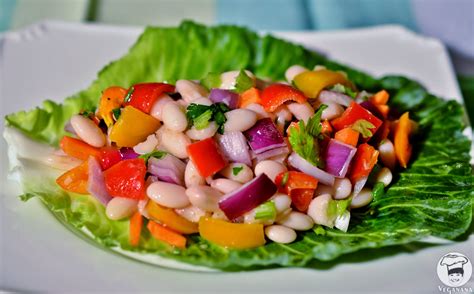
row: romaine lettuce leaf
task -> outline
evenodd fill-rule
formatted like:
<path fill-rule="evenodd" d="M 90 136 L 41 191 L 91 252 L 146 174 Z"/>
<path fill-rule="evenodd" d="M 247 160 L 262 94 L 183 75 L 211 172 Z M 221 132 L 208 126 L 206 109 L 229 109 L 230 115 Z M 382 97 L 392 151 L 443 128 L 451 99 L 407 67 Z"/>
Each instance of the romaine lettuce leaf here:
<path fill-rule="evenodd" d="M 285 70 L 291 65 L 300 64 L 309 67 L 320 64 L 336 70 L 344 70 L 359 88 L 374 91 L 384 88 L 391 92 L 390 104 L 402 111 L 410 110 L 410 116 L 420 123 L 420 132 L 415 141 L 413 161 L 408 169 L 399 171 L 389 189 L 383 195 L 378 193 L 369 207 L 352 211 L 352 220 L 347 233 L 325 228 L 324 234 L 311 231 L 300 233 L 296 242 L 285 245 L 270 242 L 263 247 L 251 250 L 231 250 L 214 245 L 195 235 L 190 237 L 189 246 L 184 250 L 177 250 L 151 238 L 145 232 L 138 249 L 128 246 L 128 221 L 108 221 L 101 205 L 90 196 L 67 193 L 56 186 L 54 181 L 57 171 L 51 170 L 50 182 L 45 181 L 46 168 L 26 159 L 12 160 L 18 163 L 24 189 L 23 200 L 38 196 L 58 219 L 79 229 L 86 228 L 97 242 L 107 247 L 153 253 L 185 262 L 228 270 L 272 266 L 303 266 L 314 259 L 322 261 L 332 260 L 344 254 L 367 248 L 376 248 L 418 241 L 429 236 L 454 239 L 468 230 L 472 218 L 473 180 L 469 157 L 470 142 L 461 132 L 463 128 L 461 105 L 453 101 L 445 101 L 430 94 L 418 83 L 402 77 L 389 77 L 375 79 L 362 72 L 340 65 L 302 47 L 270 36 L 260 36 L 243 28 L 232 26 L 219 26 L 210 28 L 185 21 L 179 28 L 147 28 L 128 54 L 104 68 L 89 88 L 66 99 L 63 105 L 48 101 L 35 110 L 13 114 L 6 116 L 6 123 L 38 141 L 55 145 L 63 134 L 63 126 L 70 116 L 82 109 L 88 109 L 97 103 L 101 91 L 111 85 L 129 86 L 135 83 L 151 81 L 174 81 L 180 78 L 193 79 L 202 79 L 210 72 L 218 72 L 247 68 L 260 77 L 267 77 L 276 80 L 283 79 Z"/>

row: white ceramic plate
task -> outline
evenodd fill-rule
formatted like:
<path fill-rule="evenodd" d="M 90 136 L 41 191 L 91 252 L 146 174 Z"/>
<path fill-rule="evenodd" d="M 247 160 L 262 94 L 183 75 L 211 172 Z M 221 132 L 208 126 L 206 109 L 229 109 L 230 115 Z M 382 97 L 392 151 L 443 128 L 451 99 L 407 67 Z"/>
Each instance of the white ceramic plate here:
<path fill-rule="evenodd" d="M 404 253 L 387 248 L 372 260 L 359 261 L 356 254 L 343 258 L 337 263 L 324 263 L 314 269 L 298 268 L 284 268 L 253 272 L 223 273 L 200 273 L 162 268 L 141 263 L 101 250 L 73 234 L 56 220 L 37 200 L 23 203 L 16 197 L 20 192 L 16 185 L 7 181 L 6 145 L 2 139 L 0 147 L 1 154 L 0 261 L 0 288 L 21 290 L 52 291 L 158 291 L 162 292 L 181 291 L 206 292 L 347 292 L 437 292 L 441 284 L 436 275 L 436 265 L 440 257 L 449 252 L 458 251 L 474 259 L 474 235 L 465 241 L 417 250 L 416 246 L 407 246 Z M 0 113 L 2 117 L 9 113 L 34 107 L 46 98 L 58 101 L 88 86 L 105 64 L 123 55 L 141 32 L 143 28 L 125 28 L 52 22 L 44 22 L 18 32 L 5 33 L 0 40 Z M 385 26 L 367 29 L 319 33 L 311 32 L 297 32 L 275 33 L 279 36 L 303 44 L 309 48 L 322 51 L 332 58 L 364 70 L 374 75 L 403 74 L 420 81 L 433 93 L 461 101 L 461 97 L 446 50 L 439 41 L 418 36 L 398 26 Z"/>

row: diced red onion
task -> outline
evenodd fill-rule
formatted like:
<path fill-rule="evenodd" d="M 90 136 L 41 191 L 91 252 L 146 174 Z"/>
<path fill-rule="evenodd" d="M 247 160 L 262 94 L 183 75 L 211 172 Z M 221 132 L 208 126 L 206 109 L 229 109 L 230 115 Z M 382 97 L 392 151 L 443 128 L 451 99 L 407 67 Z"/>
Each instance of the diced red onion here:
<path fill-rule="evenodd" d="M 361 106 L 372 113 L 375 116 L 383 121 L 385 120 L 385 119 L 380 111 L 369 101 L 364 101 L 360 103 L 360 107 Z"/>
<path fill-rule="evenodd" d="M 286 144 L 281 133 L 279 132 L 277 128 L 273 122 L 270 118 L 264 118 L 257 121 L 255 125 L 244 133 L 248 141 L 250 146 L 255 153 L 259 154 L 272 149 L 286 146 Z"/>
<path fill-rule="evenodd" d="M 334 139 L 331 139 L 327 147 L 326 156 L 326 171 L 333 175 L 337 177 L 344 178 L 348 170 L 350 163 L 357 150 L 356 148 L 350 145 L 341 142 Z"/>
<path fill-rule="evenodd" d="M 176 157 L 170 154 L 166 154 L 163 158 L 159 159 L 153 157 L 148 160 L 148 172 L 156 177 L 160 180 L 165 182 L 172 183 L 179 185 L 184 186 L 184 175 L 186 164 L 182 161 Z"/>
<path fill-rule="evenodd" d="M 319 101 L 322 103 L 336 103 L 341 105 L 347 107 L 350 105 L 353 100 L 348 96 L 342 93 L 334 91 L 324 90 L 320 92 L 319 97 Z"/>
<path fill-rule="evenodd" d="M 288 154 L 289 153 L 289 149 L 286 145 L 285 147 L 281 147 L 272 149 L 259 154 L 255 154 L 254 152 L 254 158 L 259 162 L 268 158 L 284 154 Z"/>
<path fill-rule="evenodd" d="M 64 128 L 65 131 L 72 134 L 77 135 L 70 121 L 71 120 L 68 120 L 65 125 Z"/>
<path fill-rule="evenodd" d="M 335 180 L 334 176 L 324 171 L 313 165 L 309 162 L 297 154 L 298 153 L 293 152 L 288 159 L 289 164 L 294 168 L 302 172 L 312 176 L 317 179 L 324 185 L 333 186 Z"/>
<path fill-rule="evenodd" d="M 234 220 L 268 200 L 277 192 L 277 186 L 265 174 L 261 174 L 238 189 L 223 196 L 222 200 L 219 203 L 219 207 L 230 220 Z"/>
<path fill-rule="evenodd" d="M 239 99 L 239 95 L 229 90 L 223 89 L 213 88 L 215 89 L 211 89 L 209 97 L 210 100 L 215 103 L 220 103 L 218 102 L 225 103 L 230 109 L 234 109 L 238 108 Z"/>
<path fill-rule="evenodd" d="M 88 160 L 88 176 L 87 191 L 100 202 L 105 206 L 106 206 L 108 202 L 113 198 L 107 191 L 102 170 L 100 164 L 95 157 L 90 156 Z"/>
<path fill-rule="evenodd" d="M 227 132 L 222 135 L 218 137 L 218 143 L 221 151 L 224 157 L 230 162 L 243 163 L 247 165 L 251 165 L 251 159 L 248 148 L 247 141 L 245 137 L 242 133 L 237 131 Z"/>
<path fill-rule="evenodd" d="M 368 179 L 368 176 L 361 178 L 354 183 L 353 186 L 353 192 L 352 197 L 354 197 L 359 194 L 365 185 Z"/>
<path fill-rule="evenodd" d="M 139 154 L 134 151 L 133 148 L 125 147 L 124 147 L 120 149 L 120 152 L 122 156 L 122 159 L 126 160 L 127 159 L 134 159 L 139 157 Z"/>
<path fill-rule="evenodd" d="M 143 199 L 138 201 L 137 207 L 140 214 L 148 219 L 150 218 L 148 213 L 146 209 L 147 204 L 148 204 L 149 199 L 150 198 L 146 197 Z"/>

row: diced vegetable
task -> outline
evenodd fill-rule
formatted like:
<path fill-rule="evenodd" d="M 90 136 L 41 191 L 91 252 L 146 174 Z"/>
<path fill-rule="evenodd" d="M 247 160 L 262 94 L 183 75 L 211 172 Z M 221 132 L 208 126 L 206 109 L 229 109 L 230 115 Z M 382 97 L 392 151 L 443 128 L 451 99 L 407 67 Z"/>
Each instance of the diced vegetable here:
<path fill-rule="evenodd" d="M 340 178 L 344 178 L 349 168 L 351 161 L 355 154 L 357 150 L 356 148 L 350 145 L 346 144 L 334 139 L 331 139 L 327 147 L 326 152 L 326 171 L 331 174 L 335 176 Z"/>
<path fill-rule="evenodd" d="M 257 154 L 262 153 L 269 150 L 281 147 L 286 147 L 287 145 L 284 140 L 282 134 L 278 130 L 276 126 L 270 118 L 264 118 L 257 121 L 255 125 L 244 133 L 252 150 Z"/>
<path fill-rule="evenodd" d="M 146 168 L 144 160 L 140 158 L 123 160 L 113 166 L 104 172 L 105 182 L 109 194 L 114 197 L 124 197 L 139 200 L 144 198 L 145 194 L 145 182 Z"/>
<path fill-rule="evenodd" d="M 238 249 L 247 249 L 259 247 L 265 244 L 264 229 L 262 224 L 244 224 L 232 223 L 222 220 L 205 217 L 200 219 L 199 224 L 199 232 L 202 238 L 221 246 Z"/>
<path fill-rule="evenodd" d="M 198 232 L 198 228 L 197 224 L 191 222 L 177 214 L 173 209 L 167 208 L 160 205 L 150 200 L 147 204 L 145 209 L 147 212 L 150 218 L 168 227 L 177 232 L 185 234 L 190 234 Z"/>
<path fill-rule="evenodd" d="M 294 168 L 302 172 L 312 176 L 320 182 L 325 185 L 332 186 L 334 183 L 335 177 L 332 175 L 324 171 L 313 165 L 309 162 L 297 154 L 298 153 L 293 152 L 288 159 L 288 163 Z"/>
<path fill-rule="evenodd" d="M 254 158 L 259 162 L 268 158 L 273 157 L 280 155 L 287 154 L 290 152 L 288 147 L 286 146 L 282 147 L 280 147 L 268 150 L 262 153 L 256 154 L 252 154 L 254 155 L 253 158 Z"/>
<path fill-rule="evenodd" d="M 327 120 L 323 120 L 325 121 L 321 122 L 321 134 L 329 136 L 331 136 L 333 129 L 329 121 Z"/>
<path fill-rule="evenodd" d="M 155 222 L 151 221 L 149 221 L 147 227 L 153 237 L 156 239 L 167 243 L 178 248 L 184 249 L 186 246 L 186 237 L 183 236 Z"/>
<path fill-rule="evenodd" d="M 335 140 L 337 140 L 341 142 L 355 147 L 357 145 L 359 137 L 359 132 L 356 131 L 349 127 L 348 128 L 344 128 L 335 133 Z"/>
<path fill-rule="evenodd" d="M 120 109 L 120 108 L 124 102 L 124 99 L 127 93 L 127 90 L 121 87 L 116 86 L 112 86 L 103 91 L 100 101 L 98 110 L 96 115 L 100 118 L 102 118 L 108 127 L 114 123 L 113 114 L 113 109 Z"/>
<path fill-rule="evenodd" d="M 366 109 L 379 119 L 384 120 L 385 118 L 384 114 L 379 110 L 379 106 L 382 106 L 380 105 L 376 105 L 372 103 L 369 101 L 364 101 L 359 104 L 359 105 Z"/>
<path fill-rule="evenodd" d="M 188 145 L 187 152 L 190 158 L 194 164 L 200 175 L 205 178 L 213 175 L 218 172 L 226 166 L 226 162 L 220 153 L 216 144 L 213 138 L 210 138 Z"/>
<path fill-rule="evenodd" d="M 270 199 L 277 190 L 277 186 L 264 174 L 259 175 L 238 189 L 224 196 L 224 197 L 219 203 L 219 207 L 230 220 L 234 220 L 249 211 Z"/>
<path fill-rule="evenodd" d="M 236 93 L 229 90 L 215 88 L 210 91 L 209 99 L 214 103 L 223 103 L 227 105 L 230 109 L 235 109 L 238 107 L 239 103 L 239 95 Z"/>
<path fill-rule="evenodd" d="M 268 201 L 255 208 L 255 219 L 260 220 L 274 220 L 277 214 L 275 203 L 271 201 Z"/>
<path fill-rule="evenodd" d="M 261 96 L 261 103 L 267 112 L 272 112 L 276 110 L 281 105 L 288 101 L 295 101 L 298 103 L 306 103 L 307 99 L 304 94 L 300 91 L 288 85 L 280 84 L 273 84 L 264 89 Z"/>
<path fill-rule="evenodd" d="M 323 89 L 334 85 L 339 84 L 351 86 L 351 84 L 342 73 L 340 73 L 325 69 L 314 71 L 307 71 L 299 74 L 295 77 L 293 81 L 296 87 L 300 90 L 309 98 L 316 98 Z"/>
<path fill-rule="evenodd" d="M 179 185 L 184 186 L 184 175 L 186 164 L 182 161 L 176 157 L 170 154 L 166 154 L 165 156 L 159 159 L 152 156 L 148 161 L 148 172 L 153 175 L 157 176 L 158 179 L 162 181 Z"/>
<path fill-rule="evenodd" d="M 318 98 L 321 103 L 326 103 L 324 104 L 332 103 L 336 103 L 346 107 L 348 107 L 353 100 L 352 98 L 342 93 L 334 91 L 322 90 L 320 93 Z"/>
<path fill-rule="evenodd" d="M 186 114 L 187 120 L 193 123 L 193 124 L 198 130 L 206 128 L 209 124 L 210 121 L 215 121 L 218 126 L 218 133 L 223 134 L 224 125 L 227 120 L 225 113 L 229 111 L 230 109 L 226 104 L 222 103 L 215 103 L 210 106 L 192 103 L 187 107 Z"/>
<path fill-rule="evenodd" d="M 108 202 L 112 199 L 111 195 L 109 194 L 106 187 L 103 173 L 100 164 L 96 158 L 91 156 L 88 160 L 88 172 L 87 191 L 106 207 Z"/>
<path fill-rule="evenodd" d="M 93 147 L 81 140 L 73 138 L 68 136 L 64 136 L 60 142 L 60 148 L 68 155 L 72 157 L 77 158 L 81 160 L 87 160 L 90 156 L 99 157 L 100 152 L 98 148 Z"/>
<path fill-rule="evenodd" d="M 299 211 L 306 212 L 313 197 L 314 192 L 318 185 L 318 180 L 311 176 L 301 172 L 291 171 L 280 173 L 275 179 L 275 182 L 278 187 L 279 191 L 286 194 L 291 197 L 293 206 Z"/>
<path fill-rule="evenodd" d="M 344 128 L 352 126 L 356 121 L 361 120 L 365 120 L 371 123 L 375 127 L 369 130 L 374 134 L 383 122 L 369 111 L 353 101 L 351 104 L 344 112 L 341 116 L 331 121 L 332 126 L 337 130 L 340 130 Z"/>
<path fill-rule="evenodd" d="M 389 93 L 386 91 L 385 90 L 381 90 L 369 98 L 369 100 L 372 104 L 377 105 L 385 105 L 388 103 L 389 97 Z"/>
<path fill-rule="evenodd" d="M 140 239 L 141 231 L 143 224 L 143 218 L 139 211 L 136 211 L 132 216 L 129 221 L 129 241 L 130 245 L 135 246 L 133 247 L 138 246 Z"/>
<path fill-rule="evenodd" d="M 395 154 L 398 161 L 400 165 L 404 168 L 406 168 L 410 158 L 411 157 L 412 147 L 409 141 L 410 136 L 412 131 L 412 124 L 409 118 L 409 113 L 407 112 L 402 115 L 398 121 L 395 126 L 394 135 L 394 142 Z"/>
<path fill-rule="evenodd" d="M 87 186 L 88 180 L 88 162 L 86 159 L 82 164 L 66 172 L 56 179 L 56 183 L 62 188 L 67 191 L 76 193 L 81 194 L 88 194 Z"/>
<path fill-rule="evenodd" d="M 292 191 L 291 196 L 292 204 L 296 210 L 297 210 L 301 212 L 307 212 L 307 211 L 312 200 L 314 195 L 315 190 L 311 189 L 296 189 Z"/>
<path fill-rule="evenodd" d="M 147 114 L 149 114 L 152 107 L 154 103 L 161 94 L 166 93 L 170 93 L 175 91 L 175 87 L 173 85 L 162 83 L 143 83 L 139 84 L 136 84 L 129 89 L 129 94 L 126 98 L 125 104 L 126 106 L 130 105 L 138 109 Z"/>
<path fill-rule="evenodd" d="M 251 104 L 261 104 L 261 96 L 260 92 L 257 88 L 253 87 L 252 87 L 241 94 L 240 99 L 239 108 L 244 108 Z"/>
<path fill-rule="evenodd" d="M 139 154 L 135 152 L 133 148 L 129 147 L 123 147 L 119 149 L 123 159 L 134 159 L 139 157 Z"/>
<path fill-rule="evenodd" d="M 240 132 L 236 131 L 226 132 L 221 136 L 217 138 L 222 153 L 227 160 L 231 162 L 243 163 L 250 166 L 252 164 L 248 146 L 247 141 L 244 135 Z"/>
<path fill-rule="evenodd" d="M 351 166 L 350 178 L 353 184 L 362 178 L 368 177 L 373 168 L 377 162 L 378 157 L 379 153 L 375 148 L 365 142 L 364 144 L 359 145 Z"/>
<path fill-rule="evenodd" d="M 155 132 L 159 128 L 160 124 L 158 120 L 147 114 L 146 114 L 132 106 L 126 106 L 123 110 L 118 120 L 113 126 L 109 137 L 111 141 L 116 143 L 118 147 L 132 147 L 145 140 L 147 136 Z"/>
<path fill-rule="evenodd" d="M 102 170 L 106 170 L 115 164 L 122 160 L 122 155 L 119 150 L 113 147 L 104 147 L 100 149 L 99 160 Z"/>

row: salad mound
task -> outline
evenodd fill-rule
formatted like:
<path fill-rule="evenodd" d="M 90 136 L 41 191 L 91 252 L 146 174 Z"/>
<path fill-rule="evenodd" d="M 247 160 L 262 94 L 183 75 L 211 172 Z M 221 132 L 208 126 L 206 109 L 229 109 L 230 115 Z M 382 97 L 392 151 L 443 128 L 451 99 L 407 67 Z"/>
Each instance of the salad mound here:
<path fill-rule="evenodd" d="M 269 36 L 260 37 L 242 28 L 226 26 L 208 28 L 187 22 L 175 29 L 148 28 L 127 56 L 106 67 L 90 88 L 66 100 L 62 106 L 47 101 L 44 108 L 6 116 L 7 123 L 36 140 L 52 144 L 59 142 L 59 149 L 45 149 L 41 160 L 17 151 L 25 192 L 23 200 L 38 196 L 58 218 L 89 233 L 100 243 L 108 247 L 141 252 L 149 252 L 191 263 L 226 269 L 276 264 L 284 266 L 307 264 L 312 259 L 329 260 L 355 250 L 414 242 L 430 236 L 453 239 L 465 232 L 471 223 L 473 191 L 469 155 L 470 141 L 462 135 L 462 107 L 454 101 L 444 101 L 429 94 L 417 83 L 402 77 L 388 77 L 377 80 L 357 71 L 339 65 L 303 48 Z M 183 49 L 179 67 L 170 60 L 176 54 L 163 47 L 162 40 L 176 40 L 176 50 Z M 5 135 L 13 151 L 21 136 L 7 131 Z M 51 182 L 39 182 L 34 169 L 47 171 Z M 149 68 L 137 67 L 131 72 L 130 65 L 147 61 Z M 209 56 L 222 57 L 223 62 L 205 62 Z M 194 44 L 197 50 L 184 50 L 186 44 Z"/>

